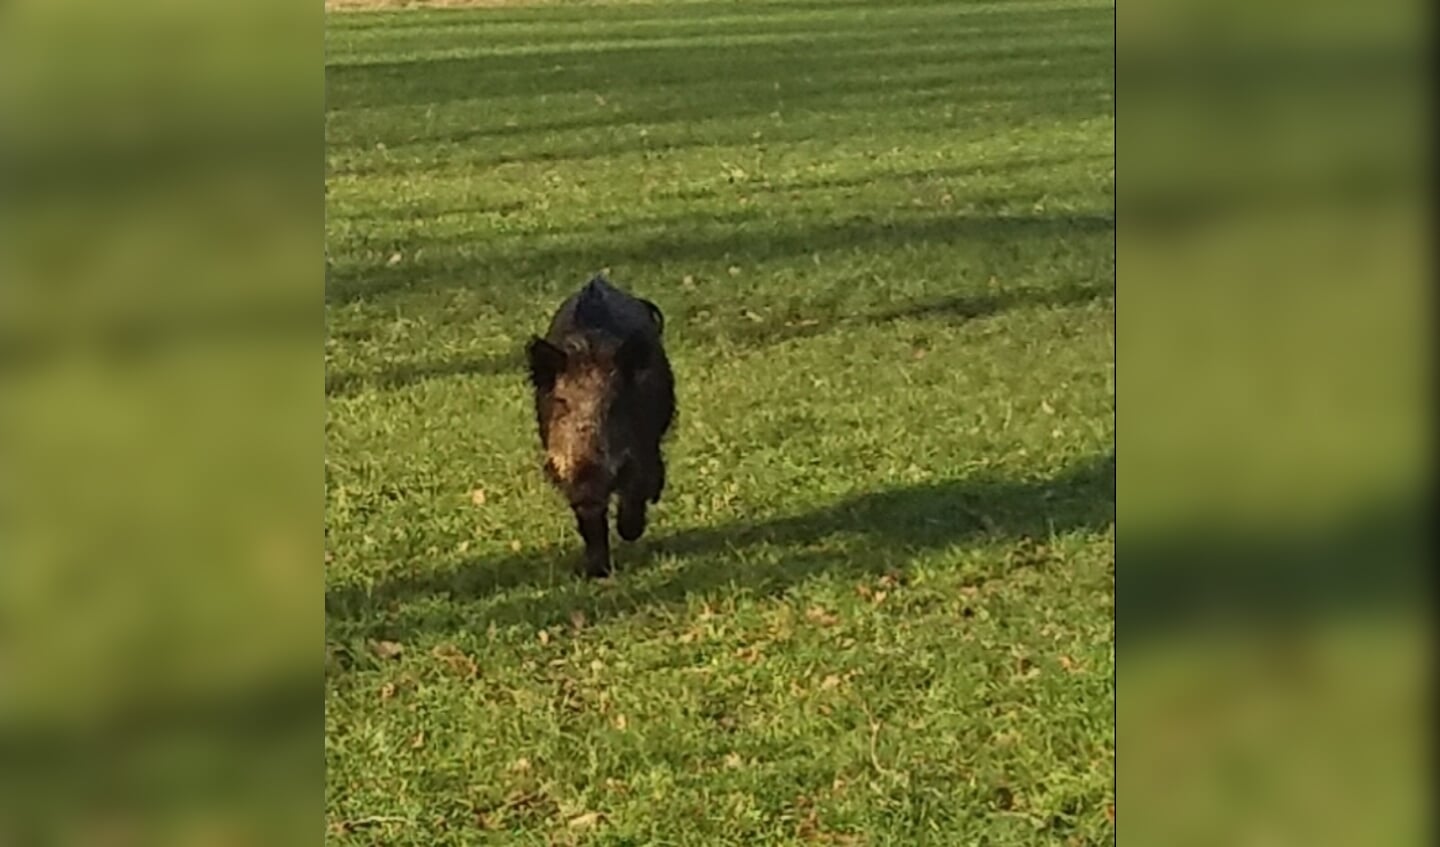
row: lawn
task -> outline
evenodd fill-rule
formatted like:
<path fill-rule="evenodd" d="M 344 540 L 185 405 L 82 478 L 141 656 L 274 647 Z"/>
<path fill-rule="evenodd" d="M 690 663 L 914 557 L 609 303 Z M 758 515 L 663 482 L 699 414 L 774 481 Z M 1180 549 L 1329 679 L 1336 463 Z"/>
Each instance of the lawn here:
<path fill-rule="evenodd" d="M 635 1 L 330 13 L 327 38 L 327 830 L 333 843 L 672 845 L 1082 845 L 1113 839 L 1114 216 L 1112 2 L 1089 0 L 946 2 L 864 0 Z M 543 480 L 519 349 L 563 297 L 599 269 L 663 308 L 682 412 L 669 447 L 670 485 L 642 542 L 617 548 L 617 577 L 592 583 L 575 576 L 580 544 L 568 512 Z"/>

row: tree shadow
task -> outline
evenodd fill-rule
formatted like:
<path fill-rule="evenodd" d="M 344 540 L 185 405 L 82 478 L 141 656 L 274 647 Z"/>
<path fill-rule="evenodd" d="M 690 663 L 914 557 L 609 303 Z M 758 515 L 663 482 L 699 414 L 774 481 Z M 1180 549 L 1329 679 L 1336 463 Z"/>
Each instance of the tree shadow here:
<path fill-rule="evenodd" d="M 538 23 L 553 24 L 593 25 L 596 19 L 595 8 L 586 4 L 528 4 L 518 3 L 414 10 L 407 20 L 397 21 L 388 16 L 366 15 L 345 16 L 344 29 L 361 31 L 382 29 L 387 32 L 410 30 L 428 30 L 454 22 L 470 22 L 495 27 L 512 24 L 531 25 Z M 637 20 L 677 23 L 704 24 L 714 14 L 733 14 L 737 12 L 736 0 L 688 0 L 680 5 L 657 0 L 613 5 L 606 9 L 607 14 L 628 23 Z M 833 13 L 838 10 L 857 10 L 868 12 L 874 9 L 872 0 L 766 0 L 759 9 L 767 13 Z M 886 5 L 890 10 L 917 10 L 954 7 L 950 0 L 899 0 Z M 1054 14 L 1060 11 L 1040 6 L 1036 11 Z"/>
<path fill-rule="evenodd" d="M 426 176 L 515 165 L 578 165 L 629 156 L 647 160 L 689 151 L 729 148 L 754 153 L 811 142 L 817 130 L 816 122 L 840 124 L 865 114 L 870 125 L 885 125 L 895 132 L 940 130 L 947 124 L 1012 126 L 1037 117 L 1052 120 L 1095 118 L 1111 109 L 1103 98 L 1114 88 L 1108 81 L 1035 82 L 1005 87 L 978 84 L 957 96 L 953 82 L 936 81 L 908 86 L 899 79 L 875 90 L 876 100 L 855 103 L 853 96 L 823 103 L 811 102 L 786 114 L 805 119 L 781 124 L 769 116 L 763 134 L 756 137 L 756 124 L 744 117 L 778 111 L 772 103 L 734 111 L 729 122 L 702 123 L 718 116 L 717 111 L 688 118 L 673 113 L 664 121 L 651 120 L 649 111 L 614 115 L 604 119 L 592 119 L 566 133 L 535 133 L 535 137 L 482 133 L 463 143 L 454 139 L 471 130 L 428 140 L 412 135 L 379 142 L 387 146 L 383 155 L 372 152 L 373 137 L 348 142 L 332 135 L 329 150 L 340 153 L 327 164 L 329 176 Z M 944 106 L 953 111 L 939 124 L 933 110 Z M 403 147 L 413 144 L 418 148 L 406 156 Z"/>
<path fill-rule="evenodd" d="M 407 253 L 421 257 L 397 266 L 348 265 L 334 268 L 327 285 L 327 301 L 336 305 L 418 289 L 436 281 L 460 279 L 529 280 L 539 268 L 552 278 L 576 279 L 602 266 L 621 273 L 626 265 L 651 266 L 666 262 L 692 266 L 705 262 L 740 261 L 756 264 L 787 258 L 841 250 L 861 250 L 883 244 L 888 249 L 940 244 L 975 243 L 1001 254 L 1027 242 L 1063 243 L 1066 239 L 1093 236 L 1113 231 L 1115 218 L 1110 214 L 931 214 L 883 219 L 870 215 L 783 227 L 750 211 L 720 217 L 710 214 L 680 217 L 667 222 L 662 231 L 634 232 L 635 224 L 609 232 L 580 233 L 580 239 L 539 245 L 527 240 L 515 240 L 512 246 L 496 245 L 481 255 L 464 258 L 464 271 L 457 270 L 456 257 L 473 242 L 473 237 L 423 239 L 407 246 Z M 502 293 L 491 283 L 486 290 Z"/>
<path fill-rule="evenodd" d="M 375 371 L 327 370 L 325 393 L 331 397 L 345 397 L 354 396 L 367 390 L 390 391 L 428 380 L 464 376 L 489 376 L 505 374 L 520 375 L 523 361 L 519 348 L 513 351 L 488 355 L 461 356 L 440 361 L 422 362 L 409 362 L 388 366 Z"/>
<path fill-rule="evenodd" d="M 858 97 L 858 89 L 800 100 L 751 100 L 692 113 L 693 107 L 636 107 L 583 118 L 559 119 L 544 125 L 529 122 L 492 130 L 462 129 L 426 137 L 413 133 L 347 138 L 343 130 L 332 125 L 327 146 L 333 155 L 327 166 L 330 176 L 428 175 L 541 163 L 577 165 L 628 156 L 649 159 L 688 151 L 727 148 L 760 151 L 813 141 L 818 124 L 849 123 L 864 115 L 871 126 L 886 126 L 893 131 L 937 131 L 948 125 L 1012 126 L 1034 119 L 1063 120 L 1093 118 L 1111 112 L 1107 96 L 1114 85 L 1091 70 L 1075 67 L 1065 75 L 1048 66 L 1002 82 L 976 83 L 957 94 L 955 81 L 931 75 L 923 79 L 891 79 L 868 88 L 869 98 Z M 706 103 L 706 92 L 687 90 L 683 96 Z M 757 137 L 757 121 L 764 117 L 763 133 Z M 377 142 L 386 146 L 382 154 L 372 148 Z M 775 112 L 792 120 L 783 122 L 773 116 Z M 948 109 L 942 120 L 934 111 Z"/>
<path fill-rule="evenodd" d="M 656 526 L 651 537 L 621 551 L 617 557 L 620 574 L 600 589 L 567 572 L 576 550 L 542 551 L 474 560 L 457 569 L 399 577 L 368 590 L 344 585 L 327 590 L 327 624 L 340 637 L 361 635 L 405 640 L 421 632 L 520 624 L 541 626 L 564 621 L 580 611 L 591 621 L 677 603 L 724 588 L 729 594 L 776 595 L 819 575 L 855 577 L 904 568 L 923 552 L 961 544 L 1031 539 L 1042 545 L 1053 535 L 1078 531 L 1105 532 L 1114 521 L 1114 455 L 1087 458 L 1049 479 L 1017 481 L 990 477 L 963 478 L 859 495 L 819 510 L 795 516 L 666 534 Z"/>
<path fill-rule="evenodd" d="M 1021 72 L 1041 67 L 1060 78 L 1077 76 L 1063 71 L 1067 62 L 1078 61 L 1098 71 L 1112 66 L 1109 45 L 1071 42 L 1065 54 L 1054 49 L 1061 34 L 1109 38 L 1113 13 L 1104 9 L 1052 10 L 1046 14 L 993 12 L 980 19 L 960 16 L 890 23 L 830 21 L 815 22 L 803 30 L 782 31 L 763 23 L 752 29 L 732 24 L 658 36 L 689 41 L 669 44 L 626 31 L 624 44 L 586 47 L 564 42 L 549 45 L 526 38 L 523 51 L 503 51 L 460 57 L 436 57 L 360 63 L 330 62 L 326 73 L 327 111 L 395 106 L 439 105 L 482 98 L 561 96 L 600 91 L 616 96 L 644 96 L 667 87 L 708 87 L 726 101 L 746 102 L 763 95 L 767 112 L 778 99 L 802 106 L 807 102 L 841 95 L 849 86 L 838 79 L 875 80 L 864 85 L 900 88 L 875 76 L 902 76 L 907 68 L 934 62 L 938 53 L 949 63 L 948 78 L 990 76 L 996 68 Z M 708 107 L 696 103 L 685 115 L 704 114 Z M 875 67 L 877 74 L 856 74 L 861 67 Z M 717 80 L 727 80 L 727 87 L 713 87 Z M 760 36 L 763 40 L 745 42 L 746 36 Z M 781 81 L 780 98 L 772 85 Z"/>
<path fill-rule="evenodd" d="M 1060 168 L 1076 164 L 1114 162 L 1112 155 L 1071 155 L 1019 157 L 1001 160 L 982 160 L 959 166 L 931 167 L 921 169 L 879 170 L 844 176 L 830 175 L 812 179 L 803 178 L 779 181 L 765 181 L 737 185 L 682 187 L 667 196 L 683 199 L 703 199 L 716 196 L 726 191 L 736 194 L 756 195 L 836 191 L 870 188 L 879 183 L 921 182 L 931 184 L 960 183 L 971 178 L 983 178 Z M 968 202 L 978 205 L 989 203 L 1001 204 L 1015 195 L 966 198 Z M 1044 193 L 1037 187 L 1036 194 Z"/>
<path fill-rule="evenodd" d="M 498 117 L 501 123 L 382 138 L 337 139 L 331 148 L 368 154 L 379 139 L 390 153 L 404 154 L 412 148 L 448 147 L 465 152 L 464 161 L 474 166 L 606 157 L 653 147 L 667 150 L 752 142 L 753 125 L 743 119 L 773 113 L 791 117 L 843 112 L 897 113 L 913 108 L 944 104 L 955 109 L 982 107 L 993 115 L 1045 113 L 1056 117 L 1074 111 L 1092 114 L 1098 110 L 1099 96 L 1110 91 L 1110 82 L 1082 63 L 1060 69 L 1036 61 L 1006 74 L 1002 82 L 987 80 L 956 91 L 955 78 L 960 75 L 946 63 L 915 64 L 912 71 L 862 83 L 844 80 L 809 95 L 790 90 L 782 98 L 772 89 L 747 94 L 744 90 L 715 83 L 687 86 L 685 103 L 633 103 L 623 108 L 579 110 L 579 114 L 538 120 Z M 712 125 L 703 137 L 655 143 L 647 135 L 686 130 L 701 122 Z M 343 173 L 358 175 L 371 173 L 362 167 L 348 167 Z M 1108 54 L 1098 48 L 1090 57 L 1094 63 Z M 768 132 L 772 140 L 781 137 L 778 125 Z M 874 57 L 857 57 L 857 61 L 870 62 Z M 648 137 L 637 136 L 642 127 Z"/>
<path fill-rule="evenodd" d="M 953 14 L 942 3 L 909 20 L 844 19 L 800 22 L 769 19 L 778 10 L 767 3 L 751 22 L 686 20 L 678 34 L 668 30 L 666 11 L 654 8 L 633 20 L 614 20 L 623 43 L 577 41 L 574 33 L 546 42 L 528 30 L 516 40 L 499 31 L 483 40 L 495 52 L 465 56 L 436 56 L 376 62 L 331 61 L 326 71 L 327 136 L 333 174 L 357 176 L 546 162 L 574 161 L 732 144 L 753 145 L 751 118 L 765 119 L 767 143 L 809 139 L 816 128 L 797 124 L 798 137 L 771 123 L 770 114 L 798 117 L 870 115 L 873 125 L 933 127 L 932 106 L 961 112 L 966 123 L 1098 115 L 1112 108 L 1099 98 L 1113 89 L 1112 13 L 1109 9 L 988 10 L 981 15 Z M 428 122 L 349 120 L 349 113 L 388 106 L 468 111 L 463 120 Z M 532 104 L 547 97 L 568 98 L 567 105 L 535 114 Z M 640 126 L 656 135 L 641 138 Z"/>
<path fill-rule="evenodd" d="M 785 342 L 817 337 L 859 326 L 893 323 L 904 320 L 929 319 L 960 322 L 991 317 L 1014 309 L 1070 307 L 1098 300 L 1112 293 L 1110 288 L 1086 283 L 1060 287 L 1024 287 L 928 299 L 857 314 L 844 314 L 836 307 L 826 308 L 824 304 L 810 304 L 826 317 L 769 321 L 759 324 L 738 317 L 705 328 L 687 328 L 687 343 L 698 344 L 724 340 L 749 352 Z M 518 349 L 488 355 L 464 356 L 429 362 L 407 362 L 370 371 L 326 371 L 326 395 L 332 397 L 350 397 L 368 390 L 394 391 L 432 379 L 510 375 L 520 378 L 524 359 Z"/>
<path fill-rule="evenodd" d="M 1061 308 L 1091 302 L 1112 293 L 1108 287 L 1079 284 L 1053 288 L 1030 287 L 1009 289 L 975 295 L 957 295 L 922 301 L 880 311 L 870 317 L 870 322 L 889 322 L 902 320 L 938 317 L 961 321 L 991 316 L 1011 309 L 1027 307 L 1050 307 Z"/>
<path fill-rule="evenodd" d="M 1428 556 L 1426 537 L 1432 506 L 1423 492 L 1399 490 L 1356 503 L 1332 520 L 1308 525 L 1274 525 L 1263 529 L 1211 522 L 1158 530 L 1141 527 L 1125 532 L 1126 567 L 1117 573 L 1117 594 L 1125 597 L 1125 613 L 1117 618 L 1117 636 L 1134 645 L 1215 626 L 1233 631 L 1237 627 L 1283 628 L 1367 616 L 1418 615 Z"/>
<path fill-rule="evenodd" d="M 757 349 L 788 341 L 819 336 L 858 326 L 886 324 L 907 320 L 931 319 L 957 323 L 991 317 L 1016 309 L 1041 308 L 1063 308 L 1096 301 L 1112 293 L 1109 287 L 1084 282 L 1060 287 L 1031 286 L 924 299 L 909 303 L 886 307 L 855 315 L 834 314 L 826 319 L 794 320 L 780 322 L 733 324 L 710 333 L 749 349 Z"/>
<path fill-rule="evenodd" d="M 886 183 L 963 184 L 967 179 L 1039 172 L 1079 165 L 1113 164 L 1114 158 L 1111 154 L 1032 156 L 990 160 L 978 160 L 964 165 L 900 169 L 879 169 L 842 176 L 828 175 L 810 178 L 768 179 L 726 184 L 679 185 L 656 193 L 656 199 L 703 200 L 719 197 L 758 196 L 788 194 L 796 198 L 808 194 L 869 188 Z M 420 226 L 445 216 L 466 215 L 506 217 L 530 211 L 532 204 L 516 200 L 457 203 L 428 203 L 421 197 L 404 206 L 384 206 L 346 213 L 348 221 L 409 223 Z M 965 203 L 982 208 L 986 206 L 1003 207 L 1006 202 L 1025 195 L 1022 189 L 1010 193 L 962 198 Z M 1032 183 L 1034 196 L 1045 195 L 1045 184 Z"/>
<path fill-rule="evenodd" d="M 769 126 L 771 112 L 789 117 L 866 114 L 871 125 L 900 128 L 921 120 L 933 131 L 934 106 L 956 111 L 964 123 L 1091 115 L 1111 109 L 1097 97 L 1113 88 L 1110 9 L 961 11 L 944 4 L 905 4 L 916 16 L 862 15 L 810 21 L 766 19 L 780 10 L 833 11 L 827 4 L 764 4 L 756 19 L 708 21 L 724 4 L 680 11 L 651 6 L 607 20 L 619 41 L 577 42 L 573 32 L 538 42 L 534 31 L 486 36 L 494 53 L 329 65 L 326 83 L 332 172 L 352 175 L 486 167 L 512 163 L 594 160 L 735 143 L 757 147 L 810 140 L 813 120 Z M 649 233 L 630 220 L 623 231 L 568 230 L 559 244 L 545 232 L 519 239 L 504 225 L 452 239 L 400 236 L 405 263 L 345 261 L 336 266 L 326 289 L 327 304 L 368 302 L 443 285 L 481 286 L 508 303 L 509 285 L 535 292 L 538 279 L 567 279 L 599 267 L 737 259 L 752 263 L 833 249 L 965 239 L 1010 248 L 1003 242 L 1093 232 L 1113 225 L 1113 219 L 1084 215 L 1061 218 L 964 215 L 884 222 L 859 218 L 801 223 L 768 220 L 753 210 L 737 216 L 696 215 L 659 222 Z M 469 109 L 464 121 L 348 123 L 347 112 L 387 106 Z M 508 112 L 509 103 L 593 92 L 613 101 L 577 109 Z M 818 184 L 736 186 L 745 193 L 862 186 L 867 178 L 829 178 Z M 506 16 L 488 12 L 444 18 L 489 26 Z M 521 209 L 499 201 L 471 211 L 503 218 Z M 393 221 L 424 216 L 403 210 L 360 214 Z M 766 121 L 764 141 L 755 141 L 748 116 Z M 911 175 L 964 177 L 969 169 Z M 779 40 L 725 42 L 725 38 L 750 35 Z M 649 126 L 651 138 L 625 129 Z"/>

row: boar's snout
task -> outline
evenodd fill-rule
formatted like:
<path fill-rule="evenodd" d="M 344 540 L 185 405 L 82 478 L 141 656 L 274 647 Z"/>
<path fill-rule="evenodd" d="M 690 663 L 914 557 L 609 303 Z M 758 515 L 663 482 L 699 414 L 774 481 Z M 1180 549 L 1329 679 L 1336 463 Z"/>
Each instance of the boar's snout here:
<path fill-rule="evenodd" d="M 574 467 L 565 483 L 565 489 L 572 507 L 593 506 L 603 506 L 610 495 L 610 478 L 602 462 L 587 459 L 580 462 Z"/>

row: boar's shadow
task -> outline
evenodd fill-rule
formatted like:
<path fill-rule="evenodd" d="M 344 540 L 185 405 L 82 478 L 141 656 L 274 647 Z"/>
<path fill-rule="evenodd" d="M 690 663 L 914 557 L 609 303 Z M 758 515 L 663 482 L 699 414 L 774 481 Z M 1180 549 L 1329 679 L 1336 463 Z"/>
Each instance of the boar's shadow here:
<path fill-rule="evenodd" d="M 812 512 L 755 523 L 738 522 L 718 527 L 658 534 L 617 559 L 617 576 L 609 586 L 588 586 L 571 571 L 566 552 L 538 551 L 474 560 L 456 569 L 398 577 L 372 588 L 344 587 L 327 591 L 327 619 L 336 633 L 358 631 L 369 637 L 404 638 L 421 631 L 474 629 L 492 624 L 544 625 L 566 621 L 578 611 L 591 621 L 684 601 L 686 597 L 725 587 L 749 594 L 775 595 L 819 574 L 861 576 L 904 568 L 923 552 L 959 544 L 1037 539 L 1075 531 L 1104 532 L 1114 524 L 1114 453 L 1082 461 L 1049 478 L 1016 481 L 990 477 L 954 479 L 862 494 Z M 544 591 L 515 591 L 527 587 L 544 587 Z M 446 602 L 416 602 L 444 598 Z"/>

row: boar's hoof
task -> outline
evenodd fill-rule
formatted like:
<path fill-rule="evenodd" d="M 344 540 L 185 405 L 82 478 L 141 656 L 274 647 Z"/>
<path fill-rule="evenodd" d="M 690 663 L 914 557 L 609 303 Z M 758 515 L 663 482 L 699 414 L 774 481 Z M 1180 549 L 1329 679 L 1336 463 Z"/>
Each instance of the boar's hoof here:
<path fill-rule="evenodd" d="M 612 570 L 609 554 L 593 555 L 587 554 L 585 561 L 585 576 L 592 579 L 604 579 L 610 577 Z"/>
<path fill-rule="evenodd" d="M 628 542 L 636 541 L 644 534 L 646 527 L 646 508 L 643 501 L 636 503 L 622 502 L 617 518 L 617 527 L 618 533 L 622 539 Z"/>

